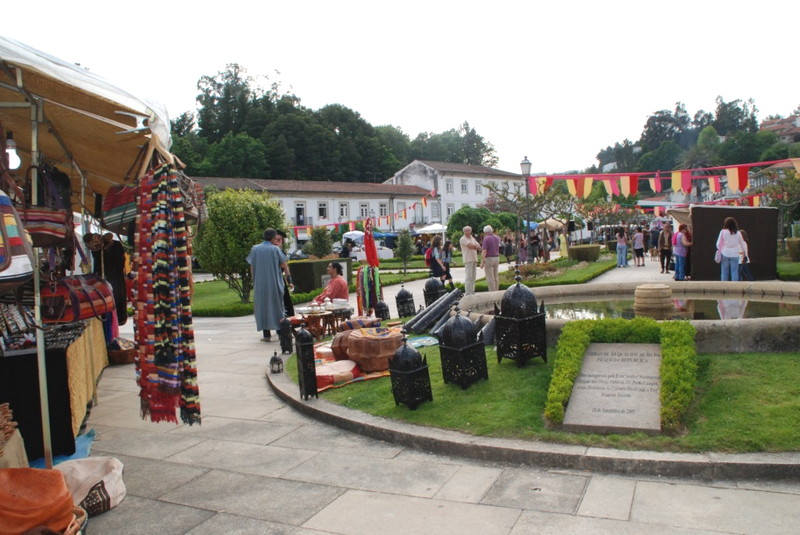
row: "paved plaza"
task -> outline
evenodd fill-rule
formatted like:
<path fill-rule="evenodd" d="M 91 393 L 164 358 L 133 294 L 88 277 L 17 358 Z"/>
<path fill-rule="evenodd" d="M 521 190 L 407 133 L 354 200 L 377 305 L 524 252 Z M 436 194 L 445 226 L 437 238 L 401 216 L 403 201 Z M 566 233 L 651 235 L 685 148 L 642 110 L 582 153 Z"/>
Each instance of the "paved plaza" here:
<path fill-rule="evenodd" d="M 721 480 L 695 478 L 690 469 L 681 477 L 623 475 L 597 470 L 556 469 L 493 459 L 478 460 L 374 439 L 309 417 L 276 395 L 266 380 L 268 360 L 279 347 L 276 336 L 271 343 L 261 342 L 252 317 L 194 319 L 203 420 L 200 426 L 149 423 L 141 419 L 133 365 L 111 366 L 104 371 L 99 386 L 99 405 L 92 409 L 88 424 L 98 432 L 92 455 L 111 455 L 123 461 L 128 495 L 118 507 L 89 521 L 88 534 L 160 534 L 320 534 L 552 534 L 796 533 L 800 524 L 800 481 L 787 479 L 732 478 Z M 667 278 L 649 258 L 644 266 L 612 270 L 596 282 L 632 281 L 655 282 Z M 418 304 L 423 303 L 423 280 L 406 284 Z M 385 287 L 385 297 L 395 318 L 394 298 L 400 286 Z M 307 404 L 324 410 L 325 402 L 312 399 Z M 461 436 L 461 446 L 468 447 L 475 437 Z M 130 321 L 121 334 L 133 338 Z M 455 280 L 463 280 L 463 269 L 454 269 Z M 596 449 L 591 454 L 602 457 L 604 451 Z"/>

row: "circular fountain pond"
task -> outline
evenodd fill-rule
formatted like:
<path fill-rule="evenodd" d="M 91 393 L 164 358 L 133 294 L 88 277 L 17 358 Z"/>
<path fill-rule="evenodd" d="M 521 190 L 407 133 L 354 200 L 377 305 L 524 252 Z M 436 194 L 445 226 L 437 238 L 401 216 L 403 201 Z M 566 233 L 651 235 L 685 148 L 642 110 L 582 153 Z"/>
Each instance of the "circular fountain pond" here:
<path fill-rule="evenodd" d="M 773 352 L 796 351 L 800 348 L 800 283 L 775 281 L 755 282 L 682 281 L 663 283 L 671 289 L 673 308 L 655 317 L 660 320 L 690 320 L 697 330 L 696 343 L 698 352 L 748 352 L 769 351 Z M 537 301 L 544 302 L 547 318 L 548 345 L 554 345 L 566 321 L 612 317 L 632 318 L 638 315 L 634 306 L 634 293 L 643 283 L 597 283 L 533 288 Z M 485 322 L 491 319 L 495 306 L 499 307 L 504 291 L 479 293 L 463 297 L 459 305 L 461 310 L 468 310 L 471 318 Z"/>

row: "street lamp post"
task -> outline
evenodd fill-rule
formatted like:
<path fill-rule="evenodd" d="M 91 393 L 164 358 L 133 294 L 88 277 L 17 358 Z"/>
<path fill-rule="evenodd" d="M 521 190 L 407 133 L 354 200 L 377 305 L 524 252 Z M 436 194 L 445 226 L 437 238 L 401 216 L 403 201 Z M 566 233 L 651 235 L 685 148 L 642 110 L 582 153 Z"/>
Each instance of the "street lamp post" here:
<path fill-rule="evenodd" d="M 524 185 L 526 197 L 525 208 L 526 212 L 528 211 L 529 207 L 529 184 L 528 184 L 531 172 L 532 165 L 526 155 L 520 164 L 521 172 L 524 178 Z M 525 234 L 528 234 L 530 220 L 529 217 L 529 213 L 526 213 L 527 221 L 525 230 Z M 517 241 L 517 259 L 519 257 L 520 240 L 518 236 Z M 518 216 L 519 218 L 519 211 Z"/>

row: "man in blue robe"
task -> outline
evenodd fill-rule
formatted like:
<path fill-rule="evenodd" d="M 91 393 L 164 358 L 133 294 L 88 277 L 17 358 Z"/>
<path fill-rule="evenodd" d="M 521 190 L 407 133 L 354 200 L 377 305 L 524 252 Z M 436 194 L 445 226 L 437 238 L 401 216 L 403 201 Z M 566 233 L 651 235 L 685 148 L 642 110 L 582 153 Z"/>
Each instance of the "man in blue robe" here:
<path fill-rule="evenodd" d="M 271 242 L 278 232 L 274 229 L 266 229 L 264 233 L 264 241 L 260 244 L 253 246 L 247 258 L 251 271 L 254 283 L 254 312 L 257 329 L 263 332 L 263 341 L 271 341 L 271 330 L 279 331 L 281 321 L 285 316 L 284 304 L 283 300 L 285 284 L 283 274 L 284 270 L 288 271 L 286 264 L 286 258 L 282 250 Z"/>

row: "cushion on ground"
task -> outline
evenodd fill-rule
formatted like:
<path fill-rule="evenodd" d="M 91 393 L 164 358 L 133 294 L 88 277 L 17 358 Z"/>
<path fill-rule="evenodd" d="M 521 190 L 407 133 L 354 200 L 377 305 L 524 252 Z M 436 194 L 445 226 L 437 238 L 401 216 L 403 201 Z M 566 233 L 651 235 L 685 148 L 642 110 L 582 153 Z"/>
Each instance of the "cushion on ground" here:
<path fill-rule="evenodd" d="M 330 387 L 347 383 L 362 375 L 362 372 L 358 365 L 352 360 L 339 360 L 337 361 L 331 361 L 316 365 L 317 390 L 321 391 Z"/>
<path fill-rule="evenodd" d="M 388 369 L 389 363 L 397 349 L 402 345 L 402 333 L 400 328 L 383 328 L 378 327 L 353 330 L 347 339 L 347 352 L 348 358 L 356 362 L 364 372 L 382 371 Z"/>

